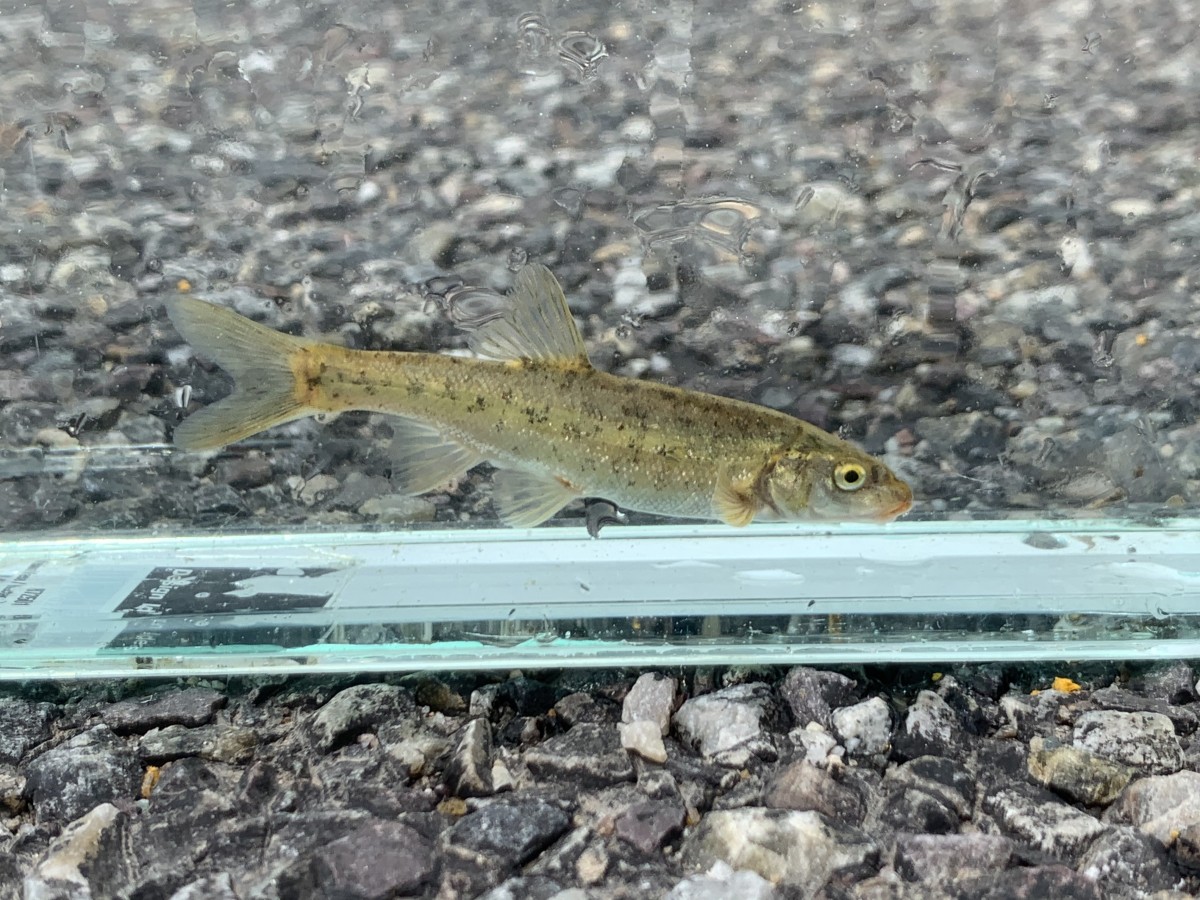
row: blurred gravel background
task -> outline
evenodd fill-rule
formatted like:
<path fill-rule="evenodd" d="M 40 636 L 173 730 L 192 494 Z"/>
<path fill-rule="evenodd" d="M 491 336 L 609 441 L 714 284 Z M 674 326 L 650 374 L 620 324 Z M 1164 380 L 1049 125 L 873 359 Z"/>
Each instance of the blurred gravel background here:
<path fill-rule="evenodd" d="M 563 281 L 599 367 L 755 400 L 837 430 L 889 458 L 918 488 L 918 515 L 1117 514 L 1127 505 L 1156 516 L 1195 508 L 1200 499 L 1200 307 L 1195 303 L 1200 60 L 1189 3 L 744 4 L 546 4 L 227 4 L 196 2 L 28 4 L 0 15 L 0 514 L 8 531 L 493 522 L 485 472 L 474 472 L 453 495 L 406 499 L 391 487 L 387 418 L 351 413 L 328 425 L 304 421 L 214 456 L 174 455 L 166 448 L 181 414 L 228 391 L 228 379 L 179 343 L 159 304 L 178 284 L 274 326 L 371 348 L 462 348 L 454 321 L 485 309 L 527 259 L 547 263 Z"/>

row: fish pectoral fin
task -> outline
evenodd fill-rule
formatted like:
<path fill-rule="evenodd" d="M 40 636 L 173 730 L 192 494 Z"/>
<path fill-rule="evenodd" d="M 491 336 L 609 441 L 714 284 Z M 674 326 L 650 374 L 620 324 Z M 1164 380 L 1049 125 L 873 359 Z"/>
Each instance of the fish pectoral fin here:
<path fill-rule="evenodd" d="M 582 496 L 582 491 L 565 478 L 532 473 L 515 469 L 499 469 L 494 477 L 493 502 L 503 523 L 512 527 L 535 527 L 548 519 L 564 507 L 569 502 Z"/>
<path fill-rule="evenodd" d="M 749 486 L 735 484 L 726 469 L 722 469 L 719 475 L 713 498 L 713 507 L 716 514 L 723 522 L 735 527 L 744 527 L 754 519 L 759 506 Z"/>
<path fill-rule="evenodd" d="M 393 439 L 389 452 L 393 463 L 392 476 L 399 484 L 403 492 L 412 495 L 422 494 L 455 481 L 486 458 L 475 450 L 447 437 L 432 427 L 408 418 L 396 417 L 389 421 L 393 429 Z"/>
<path fill-rule="evenodd" d="M 590 366 L 585 347 L 560 285 L 550 271 L 544 266 L 532 264 L 526 266 L 517 274 L 507 309 L 498 317 L 473 329 L 468 336 L 469 347 L 479 355 L 498 360 L 539 360 Z"/>

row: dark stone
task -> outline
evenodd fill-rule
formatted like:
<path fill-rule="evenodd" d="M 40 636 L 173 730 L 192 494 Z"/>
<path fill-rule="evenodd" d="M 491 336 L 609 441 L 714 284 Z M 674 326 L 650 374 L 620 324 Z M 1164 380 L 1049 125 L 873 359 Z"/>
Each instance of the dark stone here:
<path fill-rule="evenodd" d="M 1010 840 L 1001 836 L 978 833 L 956 834 L 918 834 L 900 833 L 896 839 L 895 860 L 894 864 L 897 874 L 907 881 L 942 887 L 969 873 L 1002 869 L 1007 866 L 1012 856 L 1013 846 Z"/>
<path fill-rule="evenodd" d="M 571 817 L 561 808 L 545 801 L 533 799 L 494 803 L 463 817 L 442 836 L 444 852 L 507 872 L 528 862 L 568 829 Z"/>
<path fill-rule="evenodd" d="M 152 728 L 176 725 L 195 727 L 208 723 L 217 709 L 224 705 L 226 697 L 217 691 L 206 688 L 191 688 L 178 691 L 172 691 L 135 700 L 120 701 L 102 709 L 101 718 L 117 734 L 142 733 Z"/>
<path fill-rule="evenodd" d="M 103 802 L 136 800 L 141 780 L 141 767 L 133 751 L 105 725 L 99 725 L 36 757 L 27 767 L 28 788 L 39 821 L 71 821 Z"/>
<path fill-rule="evenodd" d="M 648 853 L 655 851 L 667 841 L 679 834 L 684 822 L 685 812 L 681 804 L 661 801 L 647 801 L 629 808 L 614 821 L 616 836 L 642 851 Z"/>
<path fill-rule="evenodd" d="M 253 729 L 221 725 L 208 725 L 195 728 L 187 728 L 181 725 L 173 725 L 166 728 L 152 730 L 143 736 L 138 745 L 138 752 L 142 759 L 152 763 L 157 763 L 188 756 L 195 756 L 235 764 L 245 763 L 250 759 L 259 740 L 258 733 Z"/>
<path fill-rule="evenodd" d="M 584 723 L 597 724 L 613 724 L 621 719 L 621 709 L 612 703 L 581 692 L 575 692 L 564 697 L 555 704 L 554 710 L 560 720 L 569 727 Z"/>
<path fill-rule="evenodd" d="M 340 900 L 381 900 L 420 893 L 432 880 L 435 870 L 434 848 L 432 843 L 408 826 L 394 822 L 376 820 L 365 824 L 343 837 L 313 852 L 311 858 L 311 871 L 313 879 L 313 897 L 336 897 Z"/>
<path fill-rule="evenodd" d="M 888 783 L 907 786 L 923 791 L 937 798 L 964 818 L 969 815 L 974 805 L 976 790 L 976 779 L 964 765 L 956 761 L 942 757 L 926 756 L 910 761 L 889 773 Z"/>
<path fill-rule="evenodd" d="M 974 765 L 972 769 L 976 772 L 980 787 L 986 790 L 1025 780 L 1028 769 L 1028 748 L 1026 744 L 1016 741 L 985 738 L 977 742 L 974 749 Z"/>
<path fill-rule="evenodd" d="M 502 683 L 499 687 L 498 699 L 508 702 L 519 715 L 527 715 L 540 716 L 548 713 L 560 696 L 560 689 L 552 685 L 523 676 Z"/>
<path fill-rule="evenodd" d="M 1193 733 L 1197 726 L 1197 716 L 1191 710 L 1173 704 L 1163 699 L 1147 697 L 1117 687 L 1107 687 L 1092 692 L 1090 699 L 1095 706 L 1102 709 L 1126 712 L 1145 712 L 1158 713 L 1170 718 L 1178 734 L 1187 735 Z"/>
<path fill-rule="evenodd" d="M 922 690 L 907 710 L 902 727 L 892 740 L 892 757 L 898 760 L 909 760 L 927 756 L 947 756 L 959 759 L 965 758 L 969 751 L 969 744 L 964 738 L 956 713 L 940 695 L 928 690 Z"/>
<path fill-rule="evenodd" d="M 831 710 L 848 704 L 853 700 L 856 681 L 837 673 L 802 667 L 792 668 L 779 686 L 779 692 L 790 708 L 796 723 L 802 726 L 815 721 L 827 730 L 831 728 Z"/>
<path fill-rule="evenodd" d="M 432 710 L 454 714 L 459 714 L 467 711 L 467 702 L 463 694 L 441 679 L 434 678 L 425 673 L 401 679 L 401 684 L 412 691 L 415 702 Z"/>
<path fill-rule="evenodd" d="M 1139 829 L 1128 826 L 1112 827 L 1095 840 L 1080 859 L 1077 869 L 1082 872 L 1094 872 L 1102 883 L 1116 882 L 1146 893 L 1170 889 L 1180 881 L 1181 874 L 1160 843 Z"/>
<path fill-rule="evenodd" d="M 1182 829 L 1171 847 L 1172 853 L 1180 868 L 1193 875 L 1200 872 L 1200 823 L 1193 822 Z"/>
<path fill-rule="evenodd" d="M 1049 791 L 1025 785 L 1017 784 L 984 796 L 983 810 L 993 816 L 1004 832 L 1028 847 L 1073 864 L 1107 828 L 1095 818 L 1063 802 Z"/>
<path fill-rule="evenodd" d="M 183 886 L 171 896 L 170 900 L 241 900 L 235 888 L 232 875 L 226 871 L 218 874 L 206 876 Z"/>
<path fill-rule="evenodd" d="M 461 731 L 458 742 L 447 763 L 445 771 L 445 782 L 450 792 L 456 797 L 476 797 L 489 796 L 494 792 L 491 771 L 492 751 L 491 728 L 486 718 L 477 718 L 468 722 Z"/>
<path fill-rule="evenodd" d="M 562 735 L 550 738 L 526 753 L 525 761 L 531 773 L 540 779 L 569 779 L 580 786 L 601 787 L 617 782 L 634 780 L 634 768 L 621 744 L 616 727 L 612 725 L 579 724 Z"/>
<path fill-rule="evenodd" d="M 906 788 L 889 793 L 879 814 L 880 823 L 896 830 L 924 834 L 949 834 L 957 831 L 961 820 L 957 813 L 937 798 L 919 790 Z"/>
<path fill-rule="evenodd" d="M 544 875 L 514 876 L 506 880 L 478 898 L 478 900 L 548 900 L 563 891 L 562 884 Z"/>
<path fill-rule="evenodd" d="M 964 880 L 956 885 L 950 895 L 955 900 L 1052 900 L 1110 900 L 1101 884 L 1064 866 L 1053 865 L 1030 868 L 1018 868 L 989 873 Z"/>
<path fill-rule="evenodd" d="M 782 768 L 773 775 L 763 791 L 762 802 L 766 807 L 799 810 L 812 810 L 822 813 L 831 819 L 845 824 L 858 825 L 862 823 L 866 808 L 863 798 L 857 791 L 839 782 L 828 771 L 800 760 Z"/>
<path fill-rule="evenodd" d="M 366 684 L 346 688 L 329 700 L 307 724 L 307 730 L 316 747 L 324 753 L 352 741 L 362 733 L 375 731 L 382 723 L 394 723 L 400 719 L 417 720 L 420 714 L 409 693 L 402 688 L 385 684 Z"/>
<path fill-rule="evenodd" d="M 1133 692 L 1162 700 L 1173 706 L 1190 703 L 1196 700 L 1196 674 L 1191 666 L 1183 662 L 1159 664 L 1143 673 L 1130 679 L 1128 687 Z"/>
<path fill-rule="evenodd" d="M 29 749 L 49 739 L 51 732 L 51 724 L 55 716 L 55 709 L 50 703 L 38 703 L 10 698 L 0 698 L 0 763 L 17 764 Z"/>

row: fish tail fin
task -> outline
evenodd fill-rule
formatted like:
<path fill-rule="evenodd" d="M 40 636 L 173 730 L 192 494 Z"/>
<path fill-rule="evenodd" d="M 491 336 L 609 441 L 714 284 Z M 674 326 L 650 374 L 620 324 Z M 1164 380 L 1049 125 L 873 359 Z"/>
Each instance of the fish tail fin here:
<path fill-rule="evenodd" d="M 188 450 L 216 449 L 272 427 L 317 412 L 300 401 L 304 397 L 294 364 L 295 354 L 313 342 L 272 330 L 232 311 L 189 296 L 178 295 L 167 302 L 168 315 L 178 331 L 200 355 L 210 358 L 233 377 L 236 387 L 231 395 L 191 415 L 174 431 L 174 443 Z"/>

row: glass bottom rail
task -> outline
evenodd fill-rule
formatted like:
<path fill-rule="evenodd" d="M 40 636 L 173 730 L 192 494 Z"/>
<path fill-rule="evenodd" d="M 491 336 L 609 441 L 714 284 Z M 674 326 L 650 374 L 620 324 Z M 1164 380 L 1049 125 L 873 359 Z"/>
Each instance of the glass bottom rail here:
<path fill-rule="evenodd" d="M 906 522 L 883 526 L 760 525 L 741 530 L 702 524 L 612 528 L 593 541 L 580 528 L 362 533 L 265 534 L 9 539 L 0 546 L 0 680 L 259 673 L 758 664 L 935 663 L 1200 657 L 1200 519 L 1179 519 L 1149 524 L 1118 520 L 1010 521 Z"/>

